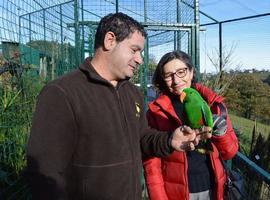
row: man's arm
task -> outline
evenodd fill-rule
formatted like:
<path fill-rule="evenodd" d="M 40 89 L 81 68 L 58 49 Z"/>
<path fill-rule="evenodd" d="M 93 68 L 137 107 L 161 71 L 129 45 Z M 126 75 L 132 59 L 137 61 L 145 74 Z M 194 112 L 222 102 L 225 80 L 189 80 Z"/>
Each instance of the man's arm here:
<path fill-rule="evenodd" d="M 199 141 L 202 140 L 207 139 L 212 137 L 211 131 L 211 127 L 203 127 L 203 129 L 196 129 L 194 130 L 187 126 L 180 126 L 170 133 L 166 133 L 158 131 L 155 133 L 152 132 L 156 130 L 146 130 L 146 134 L 141 138 L 141 147 L 142 151 L 146 157 L 149 156 L 163 157 L 169 155 L 173 150 L 180 151 L 189 151 L 194 150 L 196 145 L 198 145 Z"/>
<path fill-rule="evenodd" d="M 64 91 L 59 87 L 55 85 L 51 85 L 45 87 L 40 94 L 38 100 L 33 120 L 27 151 L 27 166 L 26 175 L 32 190 L 33 195 L 33 199 L 66 199 L 66 183 L 67 169 L 68 165 L 71 161 L 71 159 L 76 140 L 75 136 L 76 130 L 75 118 L 70 103 L 66 97 Z"/>

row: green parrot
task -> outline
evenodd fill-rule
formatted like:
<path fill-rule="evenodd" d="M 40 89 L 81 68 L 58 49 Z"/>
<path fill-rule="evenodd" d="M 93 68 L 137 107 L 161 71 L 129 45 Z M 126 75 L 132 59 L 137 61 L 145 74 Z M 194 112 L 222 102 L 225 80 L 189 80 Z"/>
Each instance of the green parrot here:
<path fill-rule="evenodd" d="M 212 128 L 213 130 L 213 120 L 212 113 L 209 106 L 199 93 L 199 92 L 192 88 L 185 88 L 179 97 L 181 102 L 184 104 L 184 117 L 185 121 L 184 123 L 193 129 L 199 129 L 203 126 L 207 126 Z M 201 140 L 199 144 L 199 145 L 196 146 L 196 150 L 201 153 L 209 153 L 213 152 L 213 148 L 209 138 L 205 140 Z"/>

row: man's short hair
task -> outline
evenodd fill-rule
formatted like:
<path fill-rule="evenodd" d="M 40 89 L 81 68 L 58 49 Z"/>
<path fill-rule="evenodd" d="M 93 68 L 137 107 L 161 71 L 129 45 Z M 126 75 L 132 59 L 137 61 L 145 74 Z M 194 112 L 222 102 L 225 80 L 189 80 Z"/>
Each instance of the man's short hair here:
<path fill-rule="evenodd" d="M 95 37 L 95 44 L 94 46 L 95 50 L 100 47 L 104 46 L 104 40 L 106 33 L 110 31 L 114 33 L 116 37 L 116 42 L 120 42 L 129 37 L 130 37 L 130 35 L 136 31 L 140 32 L 141 33 L 143 37 L 147 37 L 147 34 L 142 25 L 137 21 L 131 17 L 123 13 L 117 13 L 113 14 L 111 13 L 102 18 L 97 28 L 96 34 Z"/>

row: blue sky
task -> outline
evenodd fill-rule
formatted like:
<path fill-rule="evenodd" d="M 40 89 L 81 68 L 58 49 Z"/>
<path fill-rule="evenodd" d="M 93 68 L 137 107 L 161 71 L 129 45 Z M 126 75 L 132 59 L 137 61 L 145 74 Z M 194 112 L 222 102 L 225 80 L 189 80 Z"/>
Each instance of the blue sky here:
<path fill-rule="evenodd" d="M 232 58 L 232 62 L 224 69 L 227 70 L 239 68 L 243 70 L 255 68 L 259 70 L 270 70 L 270 14 L 269 16 L 229 23 L 225 23 L 223 26 L 223 47 L 228 49 L 234 46 L 234 52 Z M 256 1 L 252 0 L 200 0 L 200 9 L 212 17 L 220 21 L 261 14 L 270 13 L 270 0 L 264 0 Z M 212 72 L 217 71 L 210 61 L 209 63 L 208 55 L 214 57 L 212 53 L 218 46 L 218 26 L 205 26 L 205 31 L 200 34 L 201 59 L 200 60 L 201 71 Z M 205 20 L 205 17 L 201 16 L 201 23 L 211 22 L 211 20 Z"/>
<path fill-rule="evenodd" d="M 247 20 L 239 22 L 228 23 L 223 25 L 223 42 L 224 48 L 230 49 L 234 45 L 234 50 L 233 57 L 231 65 L 226 68 L 227 70 L 231 69 L 235 69 L 241 65 L 241 69 L 250 69 L 255 68 L 259 70 L 265 69 L 270 70 L 270 16 L 251 20 Z M 209 61 L 207 57 L 211 55 L 214 50 L 218 48 L 218 26 L 207 26 L 205 31 L 200 33 L 201 64 L 201 71 L 209 71 L 213 72 L 215 70 Z"/>
<path fill-rule="evenodd" d="M 223 24 L 223 48 L 228 50 L 233 46 L 234 50 L 230 60 L 231 61 L 225 68 L 225 70 L 236 69 L 242 70 L 255 68 L 258 70 L 270 70 L 270 14 L 269 16 L 235 22 Z M 206 13 L 217 20 L 221 21 L 267 13 L 270 13 L 270 0 L 262 0 L 258 1 L 250 0 L 200 0 L 200 10 Z M 200 72 L 210 72 L 214 73 L 218 71 L 208 58 L 209 56 L 217 60 L 218 54 L 212 55 L 218 48 L 219 41 L 218 38 L 218 26 L 209 26 L 203 27 L 204 31 L 200 33 Z M 150 49 L 150 53 L 154 54 L 157 61 L 167 52 L 174 49 L 173 43 L 167 43 L 162 45 L 157 46 Z M 211 20 L 207 19 L 201 15 L 200 18 L 201 24 L 212 22 Z M 161 8 L 161 5 L 156 7 Z"/>
<path fill-rule="evenodd" d="M 220 21 L 236 18 L 248 16 L 261 14 L 270 12 L 270 1 L 268 0 L 255 0 L 257 1 L 251 0 L 199 0 L 200 10 L 206 13 L 212 17 Z"/>

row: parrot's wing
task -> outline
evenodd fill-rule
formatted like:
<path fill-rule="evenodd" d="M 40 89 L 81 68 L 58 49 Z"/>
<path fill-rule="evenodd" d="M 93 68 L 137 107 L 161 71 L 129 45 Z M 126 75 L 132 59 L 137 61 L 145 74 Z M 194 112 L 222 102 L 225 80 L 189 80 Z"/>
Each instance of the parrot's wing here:
<path fill-rule="evenodd" d="M 204 121 L 204 123 L 205 125 L 210 127 L 213 128 L 213 120 L 212 113 L 210 109 L 210 108 L 206 102 L 205 101 L 201 107 L 202 116 Z M 209 153 L 213 152 L 213 147 L 210 139 L 208 139 L 200 142 L 199 145 L 196 146 L 196 150 L 200 153 L 205 154 L 205 153 Z"/>
<path fill-rule="evenodd" d="M 213 120 L 212 113 L 209 106 L 208 106 L 206 102 L 205 101 L 201 108 L 202 115 L 204 119 L 205 125 L 209 127 L 213 128 Z"/>

